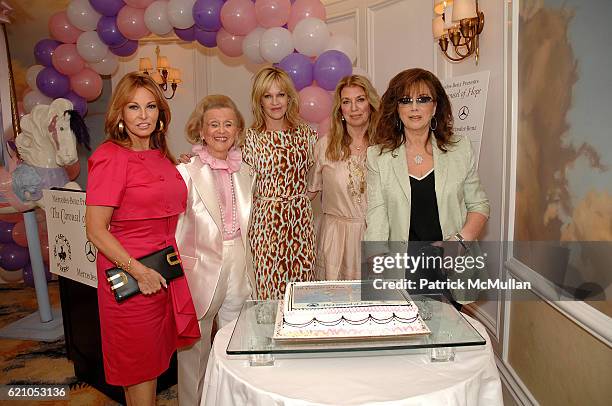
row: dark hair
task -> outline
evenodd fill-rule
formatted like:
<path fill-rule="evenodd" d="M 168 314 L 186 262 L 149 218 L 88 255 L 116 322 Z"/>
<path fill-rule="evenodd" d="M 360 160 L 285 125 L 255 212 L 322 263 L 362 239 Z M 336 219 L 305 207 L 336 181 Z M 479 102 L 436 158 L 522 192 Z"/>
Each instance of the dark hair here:
<path fill-rule="evenodd" d="M 398 100 L 424 84 L 430 91 L 436 106 L 434 117 L 436 124 L 435 129 L 431 131 L 434 135 L 438 148 L 444 152 L 448 151 L 447 147 L 453 143 L 451 139 L 453 135 L 453 116 L 450 101 L 439 79 L 432 73 L 419 67 L 402 71 L 392 78 L 386 91 L 382 96 L 373 144 L 381 146 L 381 152 L 393 151 L 406 142 L 403 126 L 396 125 L 400 120 L 398 112 Z"/>

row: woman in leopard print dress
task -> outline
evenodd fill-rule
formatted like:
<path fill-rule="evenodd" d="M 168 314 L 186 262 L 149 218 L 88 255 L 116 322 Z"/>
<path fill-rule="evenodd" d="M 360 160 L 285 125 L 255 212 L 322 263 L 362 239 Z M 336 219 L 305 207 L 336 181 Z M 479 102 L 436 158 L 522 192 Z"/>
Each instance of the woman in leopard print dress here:
<path fill-rule="evenodd" d="M 255 177 L 254 196 L 249 233 L 249 238 L 252 249 L 258 299 L 277 299 L 283 297 L 287 283 L 291 281 L 314 281 L 315 242 L 311 204 L 307 192 L 307 174 L 313 163 L 313 147 L 317 139 L 315 131 L 302 122 L 298 114 L 298 95 L 288 75 L 276 67 L 265 67 L 255 75 L 251 97 L 254 120 L 252 127 L 247 129 L 243 149 L 243 161 L 251 167 L 251 172 Z"/>

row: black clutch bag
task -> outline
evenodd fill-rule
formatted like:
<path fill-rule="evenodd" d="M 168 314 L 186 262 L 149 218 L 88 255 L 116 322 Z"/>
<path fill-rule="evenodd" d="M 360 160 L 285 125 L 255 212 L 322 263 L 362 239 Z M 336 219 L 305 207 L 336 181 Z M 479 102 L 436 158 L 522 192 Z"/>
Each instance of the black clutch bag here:
<path fill-rule="evenodd" d="M 183 275 L 183 270 L 181 266 L 181 261 L 173 246 L 172 245 L 138 259 L 142 264 L 154 270 L 163 276 L 167 282 Z M 109 283 L 117 301 L 121 302 L 130 297 L 140 293 L 137 281 L 132 275 L 118 267 L 114 267 L 105 271 Z"/>

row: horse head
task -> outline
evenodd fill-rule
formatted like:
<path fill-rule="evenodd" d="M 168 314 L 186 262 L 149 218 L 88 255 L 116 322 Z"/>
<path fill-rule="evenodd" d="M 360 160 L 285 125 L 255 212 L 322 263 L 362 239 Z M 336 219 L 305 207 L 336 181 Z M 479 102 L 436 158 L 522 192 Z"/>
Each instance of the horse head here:
<path fill-rule="evenodd" d="M 89 149 L 89 136 L 84 121 L 77 112 L 73 110 L 73 104 L 67 99 L 56 99 L 49 105 L 41 105 L 35 106 L 30 114 L 24 116 L 21 121 L 22 132 L 16 138 L 16 143 L 19 154 L 26 163 L 37 167 L 52 168 L 66 166 L 74 163 L 78 160 L 76 145 L 77 141 Z"/>

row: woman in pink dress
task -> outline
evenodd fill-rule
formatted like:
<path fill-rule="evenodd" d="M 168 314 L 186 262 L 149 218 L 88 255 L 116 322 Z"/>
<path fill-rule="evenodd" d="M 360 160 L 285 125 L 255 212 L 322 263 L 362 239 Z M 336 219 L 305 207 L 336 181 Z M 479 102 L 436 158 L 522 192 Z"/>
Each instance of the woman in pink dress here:
<path fill-rule="evenodd" d="M 185 210 L 187 191 L 184 181 L 174 166 L 174 159 L 167 148 L 166 133 L 170 120 L 169 108 L 157 84 L 147 75 L 131 73 L 121 79 L 113 94 L 105 122 L 107 139 L 89 159 L 86 220 L 87 236 L 99 250 L 97 262 L 98 297 L 105 375 L 108 384 L 123 386 L 128 405 L 155 405 L 156 378 L 167 369 L 173 352 L 178 348 L 192 343 L 200 337 L 194 308 L 185 277 L 180 277 L 169 283 L 158 273 L 142 264 L 136 259 L 171 245 L 176 248 L 175 233 L 178 216 Z M 136 278 L 141 293 L 118 304 L 106 278 L 105 270 L 117 265 Z"/>

